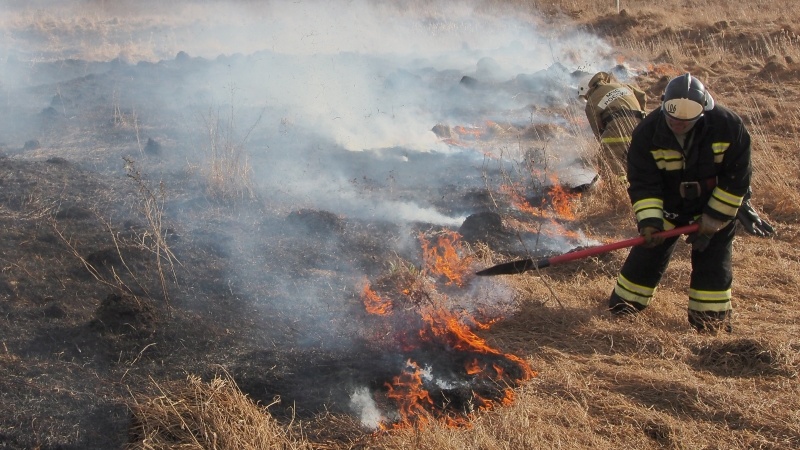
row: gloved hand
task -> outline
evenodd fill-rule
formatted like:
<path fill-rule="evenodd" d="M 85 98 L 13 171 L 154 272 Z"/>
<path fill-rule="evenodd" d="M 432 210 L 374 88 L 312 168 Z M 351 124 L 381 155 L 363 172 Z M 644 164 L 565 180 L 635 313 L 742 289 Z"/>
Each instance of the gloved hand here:
<path fill-rule="evenodd" d="M 699 224 L 699 228 L 697 232 L 691 234 L 686 238 L 686 242 L 692 245 L 692 251 L 702 252 L 707 248 L 713 235 L 718 231 L 726 226 L 729 222 L 714 218 L 704 213 L 696 222 Z"/>
<path fill-rule="evenodd" d="M 721 220 L 704 213 L 700 217 L 697 221 L 699 224 L 698 234 L 712 235 L 728 225 L 730 221 Z"/>
<path fill-rule="evenodd" d="M 774 229 L 770 223 L 760 218 L 758 214 L 747 199 L 742 204 L 737 213 L 736 218 L 748 234 L 761 237 L 767 237 L 774 234 Z"/>
<path fill-rule="evenodd" d="M 646 240 L 642 247 L 648 248 L 652 248 L 657 246 L 661 244 L 665 241 L 665 237 L 655 234 L 661 231 L 658 228 L 650 226 L 644 226 L 640 231 L 640 235 Z"/>
<path fill-rule="evenodd" d="M 692 246 L 692 251 L 696 251 L 701 252 L 705 250 L 708 246 L 713 235 L 704 234 L 700 234 L 698 231 L 687 236 L 686 242 Z"/>

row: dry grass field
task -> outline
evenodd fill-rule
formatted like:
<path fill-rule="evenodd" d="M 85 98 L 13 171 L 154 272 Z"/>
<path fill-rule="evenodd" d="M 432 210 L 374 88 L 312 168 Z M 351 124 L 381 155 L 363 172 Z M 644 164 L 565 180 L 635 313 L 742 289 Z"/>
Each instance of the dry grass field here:
<path fill-rule="evenodd" d="M 260 49 L 252 39 L 239 42 L 241 54 L 201 58 L 175 53 L 165 42 L 182 37 L 167 30 L 187 18 L 159 16 L 162 5 L 129 17 L 118 2 L 85 1 L 98 12 L 69 20 L 12 0 L 0 7 L 4 64 L 0 65 L 0 221 L 3 225 L 0 294 L 0 448 L 257 449 L 800 449 L 800 310 L 795 309 L 800 282 L 800 11 L 794 1 L 490 0 L 473 3 L 476 16 L 511 15 L 552 39 L 585 38 L 574 53 L 552 41 L 548 57 L 572 70 L 583 69 L 581 51 L 606 51 L 603 60 L 626 66 L 655 109 L 668 78 L 688 71 L 703 80 L 717 101 L 741 115 L 753 138 L 753 203 L 778 232 L 771 239 L 738 234 L 734 242 L 733 332 L 716 335 L 694 333 L 686 319 L 690 248 L 681 242 L 650 307 L 635 318 L 614 318 L 604 309 L 626 250 L 513 276 L 473 278 L 472 271 L 527 255 L 512 244 L 544 234 L 546 220 L 528 218 L 507 187 L 524 181 L 518 162 L 492 164 L 519 149 L 541 164 L 566 141 L 587 162 L 596 147 L 577 98 L 566 88 L 556 100 L 534 93 L 520 109 L 530 114 L 529 124 L 481 103 L 506 92 L 503 80 L 473 86 L 452 109 L 450 118 L 493 116 L 474 128 L 435 128 L 436 143 L 410 139 L 416 118 L 428 119 L 433 105 L 407 112 L 412 87 L 423 81 L 435 86 L 426 99 L 447 90 L 446 80 L 483 80 L 428 67 L 413 60 L 381 81 L 409 95 L 395 101 L 396 110 L 356 109 L 360 120 L 378 120 L 375 135 L 360 131 L 365 142 L 391 142 L 379 151 L 349 151 L 354 139 L 325 139 L 326 131 L 349 119 L 344 112 L 330 120 L 276 105 L 275 91 L 261 104 L 242 78 L 230 82 L 237 69 L 270 68 L 255 84 L 279 84 L 300 74 L 285 75 L 280 68 L 293 62 L 284 53 L 246 55 Z M 570 196 L 554 221 L 565 236 L 542 238 L 550 252 L 636 236 L 625 187 L 601 182 L 592 192 Z M 297 103 L 309 96 L 316 107 L 361 98 L 353 66 L 373 61 L 354 51 L 299 89 L 284 85 Z M 450 232 L 467 232 L 463 217 L 481 211 L 493 212 L 514 235 L 505 241 L 491 230 L 462 244 Z M 463 5 L 412 0 L 395 14 L 452 18 Z M 330 99 L 316 89 L 338 76 L 348 79 Z M 210 30 L 186 41 L 215 52 Z M 451 150 L 427 153 L 408 150 L 444 142 Z M 326 57 L 313 54 L 299 64 L 307 70 Z M 473 364 L 496 378 L 457 371 Z M 330 31 L 302 35 L 327 45 Z M 287 176 L 265 182 L 264 167 Z M 113 44 L 116 34 L 131 36 L 125 45 Z M 185 14 L 215 3 L 197 1 Z M 393 11 L 393 2 L 375 2 L 379 9 Z M 522 192 L 529 206 L 539 193 Z M 109 38 L 94 47 L 88 36 Z M 259 1 L 232 3 L 258 9 Z M 534 123 L 539 112 L 553 122 Z M 236 30 L 237 15 L 223 29 Z"/>

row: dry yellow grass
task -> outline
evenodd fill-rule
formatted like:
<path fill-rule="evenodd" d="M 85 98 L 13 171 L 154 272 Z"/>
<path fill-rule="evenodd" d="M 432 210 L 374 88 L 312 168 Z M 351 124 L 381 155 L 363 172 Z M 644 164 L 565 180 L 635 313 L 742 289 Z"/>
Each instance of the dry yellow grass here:
<path fill-rule="evenodd" d="M 189 376 L 186 381 L 164 385 L 155 384 L 155 393 L 151 396 L 137 396 L 132 402 L 132 410 L 135 417 L 135 424 L 132 429 L 132 444 L 127 448 L 142 450 L 171 448 L 202 449 L 310 449 L 310 445 L 294 438 L 269 415 L 267 408 L 256 405 L 238 389 L 233 379 L 223 372 L 207 383 L 195 376 Z"/>

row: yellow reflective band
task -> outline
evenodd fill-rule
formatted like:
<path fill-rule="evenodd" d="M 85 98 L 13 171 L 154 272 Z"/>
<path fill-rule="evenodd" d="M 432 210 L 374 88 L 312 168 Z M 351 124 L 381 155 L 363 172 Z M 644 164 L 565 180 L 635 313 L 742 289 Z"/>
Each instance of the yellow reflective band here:
<path fill-rule="evenodd" d="M 648 209 L 652 208 L 663 209 L 663 199 L 657 198 L 644 198 L 634 203 L 633 206 L 634 211 L 638 211 L 644 209 Z"/>
<path fill-rule="evenodd" d="M 743 200 L 743 197 L 734 195 L 727 192 L 718 187 L 716 187 L 713 192 L 711 198 L 709 199 L 708 206 L 724 215 L 731 217 L 734 217 Z"/>
<path fill-rule="evenodd" d="M 725 142 L 715 142 L 717 143 L 712 143 L 712 150 L 715 155 L 723 153 L 729 148 L 730 144 L 731 143 Z"/>
<path fill-rule="evenodd" d="M 724 215 L 733 218 L 737 213 L 738 207 L 734 207 L 719 201 L 713 197 L 708 201 L 708 206 L 718 212 Z"/>
<path fill-rule="evenodd" d="M 653 296 L 655 291 L 655 287 L 649 287 L 633 283 L 621 274 L 617 278 L 617 285 L 628 291 L 632 293 L 637 294 L 643 297 L 649 298 Z"/>
<path fill-rule="evenodd" d="M 647 209 L 636 213 L 635 216 L 638 223 L 646 219 L 663 219 L 663 210 L 659 209 Z"/>
<path fill-rule="evenodd" d="M 639 222 L 645 219 L 654 218 L 659 219 L 663 219 L 663 200 L 658 198 L 645 198 L 634 203 L 633 207 L 636 218 Z"/>
<path fill-rule="evenodd" d="M 714 152 L 714 162 L 718 164 L 722 162 L 725 157 L 725 151 L 731 146 L 731 142 L 714 142 L 711 146 L 711 151 Z"/>
<path fill-rule="evenodd" d="M 615 286 L 614 293 L 621 298 L 629 302 L 636 303 L 646 306 L 650 303 L 650 298 L 637 295 L 626 290 L 618 284 Z"/>
<path fill-rule="evenodd" d="M 684 160 L 676 161 L 666 161 L 660 160 L 656 162 L 657 167 L 661 170 L 672 171 L 678 171 L 684 168 Z"/>
<path fill-rule="evenodd" d="M 652 150 L 651 153 L 654 159 L 658 168 L 662 170 L 672 171 L 684 169 L 684 159 L 682 153 L 674 150 L 662 149 Z"/>
<path fill-rule="evenodd" d="M 725 142 L 717 142 L 712 144 L 712 151 L 714 155 L 714 163 L 720 163 L 723 161 L 725 152 L 729 147 L 731 143 Z"/>
<path fill-rule="evenodd" d="M 683 159 L 683 156 L 681 152 L 675 150 L 665 149 L 658 149 L 650 151 L 655 160 L 672 160 Z"/>
<path fill-rule="evenodd" d="M 717 186 L 713 191 L 712 195 L 720 201 L 730 205 L 738 208 L 742 204 L 743 196 L 734 195 L 728 192 Z"/>
<path fill-rule="evenodd" d="M 601 143 L 608 144 L 627 143 L 631 142 L 631 137 L 606 137 L 608 138 L 603 138 L 601 139 Z"/>
<path fill-rule="evenodd" d="M 688 292 L 689 297 L 694 300 L 704 302 L 714 302 L 729 301 L 732 296 L 731 288 L 724 291 L 718 291 L 696 290 L 690 288 Z"/>
<path fill-rule="evenodd" d="M 705 311 L 722 312 L 727 311 L 732 309 L 731 301 L 730 300 L 719 302 L 713 302 L 697 301 L 690 298 L 688 305 L 688 310 L 699 311 Z"/>
<path fill-rule="evenodd" d="M 732 309 L 731 300 L 732 295 L 730 289 L 719 291 L 695 290 L 690 288 L 688 292 L 689 296 L 688 309 L 696 311 L 703 311 L 724 312 Z"/>

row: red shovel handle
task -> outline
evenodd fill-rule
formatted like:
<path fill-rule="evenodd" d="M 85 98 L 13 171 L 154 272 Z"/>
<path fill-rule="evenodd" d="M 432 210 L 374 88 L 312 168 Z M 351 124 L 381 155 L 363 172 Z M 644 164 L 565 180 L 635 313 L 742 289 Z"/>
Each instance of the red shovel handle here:
<path fill-rule="evenodd" d="M 541 259 L 537 261 L 530 259 L 518 260 L 496 265 L 486 269 L 476 272 L 476 275 L 483 276 L 489 276 L 509 274 L 517 274 L 525 272 L 529 270 L 545 268 L 555 264 L 574 260 L 596 255 L 622 248 L 640 245 L 645 243 L 645 238 L 641 236 L 639 237 L 603 245 L 596 246 L 574 251 L 548 258 Z M 686 226 L 666 231 L 656 233 L 655 235 L 667 238 L 695 232 L 699 229 L 699 223 Z"/>
<path fill-rule="evenodd" d="M 548 258 L 550 265 L 558 264 L 559 263 L 579 259 L 604 253 L 618 249 L 640 245 L 645 243 L 645 239 L 642 235 L 638 237 L 616 242 L 587 248 L 563 254 Z M 661 236 L 668 238 L 695 232 L 699 229 L 699 224 L 693 224 L 676 228 L 669 230 L 656 233 L 655 236 Z"/>

